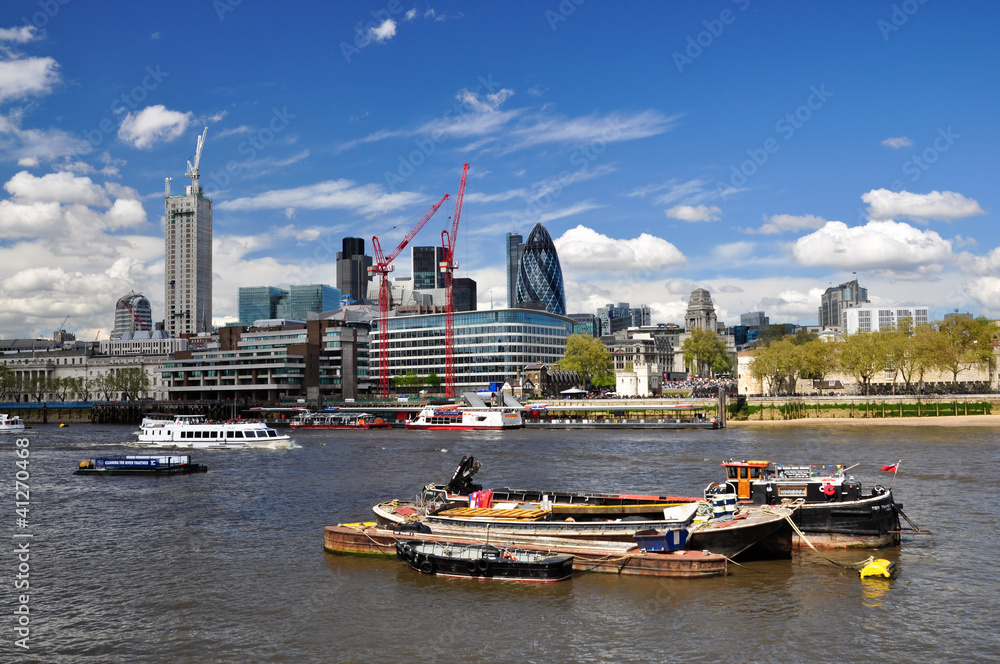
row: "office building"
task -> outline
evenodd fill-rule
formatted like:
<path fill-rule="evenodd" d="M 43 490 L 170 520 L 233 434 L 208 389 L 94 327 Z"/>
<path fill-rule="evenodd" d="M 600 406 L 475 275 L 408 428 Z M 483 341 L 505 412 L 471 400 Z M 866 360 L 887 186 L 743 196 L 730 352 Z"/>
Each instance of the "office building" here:
<path fill-rule="evenodd" d="M 212 325 L 212 201 L 205 197 L 199 182 L 199 167 L 205 133 L 198 140 L 194 163 L 188 162 L 188 176 L 192 183 L 186 187 L 184 196 L 172 196 L 170 190 L 171 177 L 165 179 L 165 270 L 164 327 L 170 337 L 211 332 Z"/>
<path fill-rule="evenodd" d="M 533 362 L 550 365 L 562 358 L 567 337 L 572 334 L 574 322 L 568 318 L 543 311 L 519 309 L 500 309 L 459 312 L 454 314 L 455 364 L 455 393 L 478 390 L 494 382 L 502 383 Z M 414 372 L 422 377 L 433 373 L 443 378 L 445 374 L 445 315 L 435 314 L 390 317 L 388 321 L 389 357 L 382 358 L 383 334 L 376 324 L 371 334 L 370 366 L 373 382 L 384 369 L 392 376 Z"/>
<path fill-rule="evenodd" d="M 303 321 L 307 319 L 309 312 L 317 313 L 334 311 L 340 308 L 341 302 L 341 291 L 326 284 L 311 284 L 309 285 L 291 285 L 288 294 L 277 306 L 278 318 L 284 318 Z"/>
<path fill-rule="evenodd" d="M 443 249 L 439 246 L 414 246 L 411 251 L 412 282 L 414 290 L 425 290 L 445 287 L 444 278 L 439 266 L 443 258 Z"/>
<path fill-rule="evenodd" d="M 114 328 L 110 336 L 111 339 L 120 339 L 126 333 L 133 333 L 142 331 L 149 332 L 153 330 L 151 309 L 149 301 L 146 297 L 139 293 L 132 291 L 118 300 L 116 304 Z"/>
<path fill-rule="evenodd" d="M 524 245 L 523 238 L 519 233 L 512 232 L 506 234 L 505 246 L 506 248 L 506 278 L 507 300 L 507 308 L 514 308 L 516 305 L 517 277 Z"/>
<path fill-rule="evenodd" d="M 569 314 L 566 316 L 574 321 L 574 333 L 587 335 L 597 337 L 601 336 L 601 329 L 600 320 L 593 314 L 581 313 L 579 314 Z"/>
<path fill-rule="evenodd" d="M 769 325 L 769 320 L 764 311 L 741 313 L 740 325 L 748 327 L 764 327 Z"/>
<path fill-rule="evenodd" d="M 604 307 L 598 308 L 597 315 L 600 326 L 600 335 L 610 335 L 631 328 L 645 327 L 651 325 L 651 311 L 649 305 L 640 305 L 634 308 L 627 302 L 620 302 L 616 304 L 609 303 Z"/>
<path fill-rule="evenodd" d="M 564 317 L 566 310 L 564 284 L 561 268 L 555 246 L 548 232 L 541 223 L 536 223 L 523 247 L 523 251 L 519 264 L 516 291 L 516 302 L 518 307 L 540 309 Z"/>
<path fill-rule="evenodd" d="M 278 307 L 284 298 L 288 296 L 288 291 L 280 288 L 268 286 L 259 286 L 257 287 L 239 287 L 238 292 L 238 312 L 240 325 L 249 326 L 258 320 L 274 319 L 278 318 Z"/>
<path fill-rule="evenodd" d="M 368 270 L 373 264 L 373 258 L 364 254 L 364 240 L 360 238 L 347 237 L 342 240 L 342 251 L 337 252 L 336 269 L 336 288 L 351 302 L 362 300 L 368 291 L 369 275 Z"/>
<path fill-rule="evenodd" d="M 863 304 L 869 304 L 867 289 L 860 286 L 857 279 L 853 280 L 834 287 L 828 287 L 821 297 L 821 305 L 818 310 L 818 324 L 822 327 L 839 327 L 843 324 L 842 310 L 852 307 L 857 307 Z"/>
<path fill-rule="evenodd" d="M 924 306 L 918 307 L 853 307 L 842 310 L 842 316 L 841 327 L 844 333 L 848 335 L 860 332 L 872 332 L 890 329 L 899 325 L 904 321 L 908 321 L 911 326 L 915 327 L 929 322 L 929 308 Z"/>

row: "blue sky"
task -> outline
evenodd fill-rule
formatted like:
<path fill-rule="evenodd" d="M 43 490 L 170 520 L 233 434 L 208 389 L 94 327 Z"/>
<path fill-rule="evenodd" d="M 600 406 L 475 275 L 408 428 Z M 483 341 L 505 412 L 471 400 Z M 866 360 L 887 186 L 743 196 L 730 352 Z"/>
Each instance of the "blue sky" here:
<path fill-rule="evenodd" d="M 163 181 L 168 175 L 179 192 L 199 133 L 209 127 L 201 165 L 202 185 L 215 202 L 214 315 L 219 324 L 235 318 L 238 286 L 335 282 L 334 257 L 343 236 L 379 237 L 387 253 L 441 194 L 456 194 L 463 162 L 471 165 L 457 251 L 461 275 L 477 279 L 481 308 L 505 301 L 503 235 L 513 228 L 525 235 L 536 221 L 544 221 L 561 254 L 570 312 L 592 311 L 610 301 L 650 304 L 654 322 L 681 322 L 690 290 L 709 288 L 722 321 L 736 325 L 742 312 L 764 309 L 773 321 L 815 324 L 820 292 L 857 275 L 876 304 L 927 304 L 938 319 L 953 309 L 1000 317 L 1000 239 L 995 222 L 1000 4 L 940 1 L 809 3 L 718 2 L 613 3 L 594 0 L 493 3 L 287 3 L 227 0 L 160 3 L 4 2 L 0 17 L 0 336 L 48 335 L 66 315 L 79 338 L 107 337 L 116 299 L 134 288 L 150 297 L 156 320 L 163 314 Z M 437 244 L 449 219 L 439 212 L 413 244 Z M 408 251 L 397 259 L 397 277 L 408 273 Z"/>

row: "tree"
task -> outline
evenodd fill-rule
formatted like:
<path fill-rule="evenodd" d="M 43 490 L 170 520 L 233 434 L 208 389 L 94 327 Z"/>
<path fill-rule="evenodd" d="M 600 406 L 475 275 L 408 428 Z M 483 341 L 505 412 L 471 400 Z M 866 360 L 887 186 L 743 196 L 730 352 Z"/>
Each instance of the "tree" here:
<path fill-rule="evenodd" d="M 115 374 L 112 382 L 114 391 L 124 393 L 126 399 L 131 400 L 135 400 L 139 398 L 141 394 L 148 392 L 150 388 L 150 383 L 148 375 L 144 369 L 137 367 L 128 367 L 130 368 L 119 369 Z"/>
<path fill-rule="evenodd" d="M 821 340 L 813 334 L 813 339 L 805 342 L 799 346 L 801 353 L 801 375 L 805 378 L 810 378 L 816 381 L 821 385 L 827 375 L 836 369 L 838 364 L 838 353 L 839 347 L 837 342 L 830 342 Z M 822 396 L 822 387 L 818 387 L 819 392 Z"/>
<path fill-rule="evenodd" d="M 682 350 L 685 364 L 695 369 L 695 373 L 701 374 L 708 370 L 712 375 L 731 372 L 732 364 L 724 342 L 719 337 L 716 333 L 702 329 L 695 329 L 682 345 Z"/>
<path fill-rule="evenodd" d="M 20 381 L 17 375 L 5 365 L 0 365 L 0 400 L 7 401 L 13 401 L 20 393 Z"/>
<path fill-rule="evenodd" d="M 433 372 L 432 372 L 424 379 L 423 384 L 434 388 L 438 388 L 441 384 L 442 380 L 440 376 Z"/>
<path fill-rule="evenodd" d="M 567 338 L 564 355 L 559 364 L 562 369 L 578 372 L 584 384 L 606 385 L 610 375 L 610 384 L 614 385 L 614 373 L 612 356 L 605 345 L 598 338 L 588 335 L 574 333 Z"/>
<path fill-rule="evenodd" d="M 885 346 L 882 335 L 872 332 L 859 332 L 847 337 L 840 347 L 840 363 L 843 370 L 854 377 L 863 388 L 864 394 L 868 395 L 871 380 L 878 371 L 886 366 L 886 359 Z"/>
<path fill-rule="evenodd" d="M 114 377 L 109 374 L 100 374 L 91 381 L 91 389 L 99 396 L 103 396 L 104 400 L 110 401 L 116 390 Z"/>
<path fill-rule="evenodd" d="M 773 395 L 783 390 L 790 394 L 794 392 L 797 377 L 802 371 L 805 364 L 803 359 L 804 355 L 803 347 L 796 344 L 794 337 L 788 335 L 778 340 L 774 340 L 757 350 L 754 358 L 749 367 L 750 375 L 761 382 L 766 392 Z"/>

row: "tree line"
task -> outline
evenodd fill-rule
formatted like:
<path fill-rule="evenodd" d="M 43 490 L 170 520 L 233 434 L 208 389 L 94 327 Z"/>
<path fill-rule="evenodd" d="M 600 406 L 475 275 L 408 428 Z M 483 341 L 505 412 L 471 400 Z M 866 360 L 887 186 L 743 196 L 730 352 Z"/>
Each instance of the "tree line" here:
<path fill-rule="evenodd" d="M 951 375 L 953 385 L 957 386 L 959 373 L 976 368 L 985 371 L 991 376 L 996 370 L 997 362 L 994 348 L 1000 329 L 994 322 L 987 319 L 955 316 L 944 321 L 915 325 L 906 318 L 894 327 L 873 332 L 859 332 L 834 341 L 822 341 L 816 335 L 800 331 L 796 335 L 778 334 L 762 334 L 749 367 L 750 376 L 760 381 L 766 394 L 793 394 L 798 379 L 811 379 L 820 383 L 833 373 L 841 373 L 853 377 L 865 395 L 869 395 L 874 377 L 881 371 L 895 394 L 900 380 L 902 393 L 919 393 L 923 391 L 925 375 L 933 371 Z"/>
<path fill-rule="evenodd" d="M 147 393 L 151 387 L 148 375 L 143 369 L 133 367 L 120 369 L 113 373 L 103 374 L 92 378 L 76 377 L 55 378 L 42 376 L 24 377 L 18 375 L 7 367 L 0 364 L 0 401 L 22 401 L 25 396 L 36 403 L 45 400 L 46 395 L 51 394 L 61 401 L 72 400 L 88 401 L 92 399 L 112 400 L 121 397 L 130 400 L 138 399 Z"/>

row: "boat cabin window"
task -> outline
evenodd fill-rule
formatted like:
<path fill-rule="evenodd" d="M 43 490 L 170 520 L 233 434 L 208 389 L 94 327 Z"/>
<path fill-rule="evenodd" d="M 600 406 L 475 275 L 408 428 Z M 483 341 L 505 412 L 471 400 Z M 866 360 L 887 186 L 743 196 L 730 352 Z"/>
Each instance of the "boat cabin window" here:
<path fill-rule="evenodd" d="M 757 479 L 761 478 L 762 474 L 762 469 L 758 467 L 754 467 L 750 469 L 750 477 L 753 479 Z"/>
<path fill-rule="evenodd" d="M 750 470 L 746 467 L 742 467 L 739 469 L 740 473 L 740 478 L 745 480 L 748 476 L 748 470 Z"/>
<path fill-rule="evenodd" d="M 727 479 L 737 479 L 737 468 L 732 466 L 727 466 Z"/>

